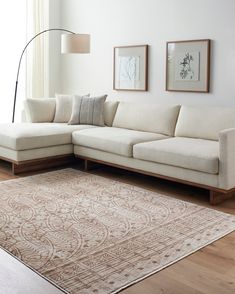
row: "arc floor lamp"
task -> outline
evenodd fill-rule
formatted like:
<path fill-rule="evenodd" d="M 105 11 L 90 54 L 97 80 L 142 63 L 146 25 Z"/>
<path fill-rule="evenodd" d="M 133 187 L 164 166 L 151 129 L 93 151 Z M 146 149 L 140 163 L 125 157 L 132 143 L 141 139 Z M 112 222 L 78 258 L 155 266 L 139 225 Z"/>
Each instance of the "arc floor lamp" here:
<path fill-rule="evenodd" d="M 51 29 L 43 30 L 30 39 L 26 45 L 25 46 L 20 56 L 17 73 L 15 86 L 14 99 L 13 109 L 12 116 L 12 123 L 14 123 L 15 116 L 15 112 L 17 96 L 18 82 L 20 70 L 21 62 L 24 54 L 27 48 L 31 42 L 39 36 L 47 32 L 54 31 L 59 31 L 66 32 L 66 34 L 62 34 L 61 37 L 61 53 L 79 53 L 81 54 L 86 53 L 90 53 L 90 35 L 86 34 L 77 34 L 74 32 L 66 29 L 58 28 L 53 28 Z"/>

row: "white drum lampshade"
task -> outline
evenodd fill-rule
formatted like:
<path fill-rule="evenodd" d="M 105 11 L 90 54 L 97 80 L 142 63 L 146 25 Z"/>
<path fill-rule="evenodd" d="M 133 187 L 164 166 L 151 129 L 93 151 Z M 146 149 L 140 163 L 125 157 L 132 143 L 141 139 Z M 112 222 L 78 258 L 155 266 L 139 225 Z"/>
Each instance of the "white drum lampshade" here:
<path fill-rule="evenodd" d="M 80 53 L 78 54 L 90 53 L 90 35 L 88 34 L 62 34 L 61 37 L 61 53 L 65 54 L 68 53 Z"/>

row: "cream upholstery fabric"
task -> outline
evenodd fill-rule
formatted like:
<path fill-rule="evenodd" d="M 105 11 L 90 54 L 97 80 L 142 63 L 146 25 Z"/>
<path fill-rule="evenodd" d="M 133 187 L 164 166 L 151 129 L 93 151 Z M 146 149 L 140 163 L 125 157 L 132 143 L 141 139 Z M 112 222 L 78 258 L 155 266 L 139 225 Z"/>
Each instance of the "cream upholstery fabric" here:
<path fill-rule="evenodd" d="M 57 93 L 56 98 L 56 108 L 54 120 L 55 123 L 68 123 L 68 122 L 70 119 L 72 112 L 73 99 L 73 95 L 58 95 Z"/>
<path fill-rule="evenodd" d="M 214 140 L 218 140 L 219 132 L 225 129 L 231 128 L 235 127 L 235 108 L 211 107 L 200 107 L 186 106 L 182 106 L 180 112 L 179 117 L 177 122 L 175 136 L 184 137 L 198 138 Z"/>
<path fill-rule="evenodd" d="M 3 147 L 0 146 L 0 157 L 6 159 L 6 160 L 10 160 L 18 162 L 37 159 L 41 159 L 54 156 L 63 155 L 73 154 L 73 148 L 74 148 L 72 144 L 69 144 L 65 145 L 61 145 L 48 147 L 40 148 L 25 150 L 18 151 L 10 149 Z"/>
<path fill-rule="evenodd" d="M 16 150 L 25 150 L 44 147 L 60 145 L 68 144 L 72 144 L 72 132 L 76 130 L 82 130 L 80 129 L 91 128 L 95 126 L 84 125 L 68 126 L 67 124 L 55 123 L 36 123 L 38 124 L 30 123 L 17 123 L 15 124 L 0 124 L 0 146 L 11 149 Z"/>
<path fill-rule="evenodd" d="M 214 174 L 218 174 L 219 156 L 219 146 L 218 142 L 208 140 L 185 138 L 169 138 L 169 139 L 145 143 L 134 145 L 133 150 L 133 157 L 139 159 L 180 167 L 204 172 Z"/>
<path fill-rule="evenodd" d="M 219 182 L 220 188 L 226 189 L 230 189 L 235 187 L 235 128 L 231 129 L 228 129 L 220 132 L 219 135 L 219 156 L 220 160 L 219 173 Z"/>
<path fill-rule="evenodd" d="M 22 122 L 36 122 L 36 120 L 44 120 L 40 122 L 51 122 L 54 120 L 56 105 L 56 99 L 54 98 L 48 98 L 44 99 L 27 99 L 24 103 L 24 110 L 22 114 Z M 104 104 L 104 121 L 105 125 L 111 127 L 114 119 L 119 102 L 117 101 L 106 101 Z M 30 107 L 29 108 L 27 104 L 28 100 L 30 100 Z M 50 106 L 46 105 L 46 102 L 49 100 Z M 71 111 L 72 111 L 69 107 L 69 114 L 71 117 Z M 52 109 L 52 105 L 54 106 Z M 30 113 L 32 110 L 32 114 Z"/>
<path fill-rule="evenodd" d="M 105 125 L 111 127 L 113 125 L 113 121 L 116 113 L 119 102 L 117 101 L 106 101 L 104 105 L 104 119 Z"/>
<path fill-rule="evenodd" d="M 56 103 L 56 107 L 54 121 L 56 123 L 68 123 L 69 119 L 70 120 L 72 113 L 73 101 L 74 95 L 68 95 L 60 94 L 56 94 L 56 99 L 55 97 Z M 79 95 L 77 96 L 84 97 L 88 97 L 91 95 L 89 94 L 85 95 L 82 95 L 84 96 Z"/>
<path fill-rule="evenodd" d="M 117 109 L 113 124 L 114 127 L 124 128 L 155 133 L 159 133 L 171 136 L 174 134 L 175 127 L 180 107 L 181 106 L 160 105 L 145 103 L 147 104 L 139 104 L 124 102 L 120 102 Z"/>
<path fill-rule="evenodd" d="M 55 109 L 56 105 L 55 99 L 51 98 L 40 98 L 36 99 L 28 99 L 24 101 L 24 106 L 26 118 L 26 121 L 34 123 L 51 122 L 53 121 L 55 113 Z"/>
<path fill-rule="evenodd" d="M 21 112 L 21 121 L 19 122 L 25 122 L 23 123 L 27 122 L 30 122 L 28 118 L 27 120 L 26 113 L 25 109 L 24 108 Z"/>
<path fill-rule="evenodd" d="M 104 126 L 104 105 L 107 95 L 100 96 L 96 97 L 83 97 L 76 95 L 74 95 L 73 99 L 73 103 L 72 114 L 70 119 L 68 123 L 70 125 L 83 124 L 87 124 L 99 126 Z"/>
<path fill-rule="evenodd" d="M 115 154 L 93 149 L 80 146 L 74 146 L 74 153 L 83 156 L 107 162 L 121 166 L 126 167 L 137 169 L 141 171 L 151 172 L 152 173 L 170 177 L 183 180 L 205 185 L 216 187 L 218 186 L 218 176 L 216 175 L 205 173 L 173 166 L 141 160 L 136 159 L 122 156 Z"/>
<path fill-rule="evenodd" d="M 72 136 L 73 138 L 73 143 L 77 145 L 88 147 L 109 152 L 119 154 L 125 156 L 132 156 L 132 150 L 133 145 L 138 143 L 166 138 L 166 136 L 152 133 L 143 132 L 124 129 L 117 128 L 111 127 L 113 128 L 107 127 L 103 127 L 99 128 L 95 128 L 94 130 L 90 129 L 91 130 L 85 130 L 74 132 Z"/>
<path fill-rule="evenodd" d="M 184 134 L 185 137 L 170 138 L 166 136 L 155 133 L 108 127 L 99 128 L 86 125 L 69 126 L 62 123 L 42 123 L 32 124 L 28 123 L 18 124 L 0 124 L 0 157 L 16 161 L 24 161 L 58 155 L 71 154 L 73 150 L 77 154 L 127 167 L 197 183 L 229 190 L 235 187 L 235 129 L 225 129 L 227 125 L 233 125 L 234 118 L 233 109 L 215 108 L 204 108 L 183 106 L 180 115 L 176 131 L 177 136 Z M 118 102 L 108 101 L 105 104 L 104 118 L 106 124 L 112 125 L 112 120 L 115 114 Z M 123 116 L 123 120 L 127 120 L 128 126 L 132 125 L 131 119 L 135 117 L 128 106 Z M 147 123 L 154 119 L 152 115 L 143 122 L 144 129 L 148 129 Z M 142 117 L 137 115 L 139 120 L 132 124 L 141 125 Z M 80 144 L 72 147 L 72 133 L 75 129 L 73 140 L 74 144 Z M 37 115 L 41 119 L 41 112 L 44 108 L 39 107 L 40 111 Z M 122 116 L 119 112 L 118 119 L 122 124 Z M 204 140 L 200 137 L 210 138 L 214 140 Z M 219 142 L 216 141 L 220 128 Z M 33 101 L 33 111 L 37 102 Z M 131 158 L 132 154 L 134 149 L 134 156 L 139 158 Z M 204 124 L 202 117 L 207 117 Z M 149 128 L 156 127 L 153 121 L 153 126 L 149 126 Z M 130 112 L 130 120 L 128 116 L 128 108 Z M 54 98 L 48 98 L 54 102 Z M 187 136 L 194 137 L 196 138 L 187 138 Z"/>

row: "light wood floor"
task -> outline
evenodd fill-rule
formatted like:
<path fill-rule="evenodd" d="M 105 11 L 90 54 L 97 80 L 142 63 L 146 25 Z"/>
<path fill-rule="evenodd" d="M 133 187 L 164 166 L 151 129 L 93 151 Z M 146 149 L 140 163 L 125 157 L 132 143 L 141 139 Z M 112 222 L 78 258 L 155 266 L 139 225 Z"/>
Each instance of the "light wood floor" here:
<path fill-rule="evenodd" d="M 234 232 L 204 248 L 150 277 L 122 291 L 123 294 L 202 294 L 235 294 L 235 232 Z M 89 172 L 123 182 L 132 184 L 173 197 L 209 207 L 208 199 L 209 195 L 206 191 L 199 189 L 146 176 L 108 167 L 100 166 L 96 167 Z M 0 249 L 0 293 L 7 294 L 32 294 L 59 294 L 61 292 L 10 256 Z M 212 208 L 235 215 L 235 198 L 234 198 Z M 8 165 L 0 161 L 0 181 L 15 178 L 10 172 Z M 74 168 L 80 168 L 77 164 Z"/>

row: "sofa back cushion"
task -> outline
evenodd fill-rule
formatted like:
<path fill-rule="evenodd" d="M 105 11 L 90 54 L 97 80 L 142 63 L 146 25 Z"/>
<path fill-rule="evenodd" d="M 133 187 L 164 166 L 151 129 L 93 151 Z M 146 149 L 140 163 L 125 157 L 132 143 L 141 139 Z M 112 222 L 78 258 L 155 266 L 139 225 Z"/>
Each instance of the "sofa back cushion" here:
<path fill-rule="evenodd" d="M 175 136 L 197 138 L 213 140 L 218 140 L 219 134 L 220 131 L 229 128 L 235 127 L 235 108 L 214 107 L 202 106 L 182 106 L 180 112 L 177 123 L 176 127 Z"/>
<path fill-rule="evenodd" d="M 55 116 L 56 104 L 56 99 L 54 98 L 34 98 L 30 99 L 26 99 L 24 102 L 24 110 L 22 116 L 22 121 L 27 122 L 37 123 L 38 122 L 53 122 Z M 114 119 L 119 102 L 117 101 L 105 101 L 104 106 L 104 121 L 105 125 L 111 127 Z M 68 112 L 70 116 L 71 118 L 72 108 L 71 110 L 69 106 L 69 108 Z"/>
<path fill-rule="evenodd" d="M 117 101 L 106 101 L 104 104 L 104 122 L 108 127 L 112 127 L 114 118 L 116 113 L 119 102 Z"/>
<path fill-rule="evenodd" d="M 120 102 L 117 109 L 113 124 L 113 127 L 125 128 L 130 129 L 149 132 L 155 133 L 159 133 L 171 136 L 174 134 L 175 127 L 180 107 L 179 105 L 159 105 L 146 103 L 146 104 L 124 102 Z"/>
<path fill-rule="evenodd" d="M 34 98 L 32 99 L 26 99 L 24 102 L 25 117 L 27 122 L 37 123 L 52 122 L 54 118 L 56 105 L 56 102 L 54 98 Z"/>

